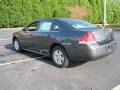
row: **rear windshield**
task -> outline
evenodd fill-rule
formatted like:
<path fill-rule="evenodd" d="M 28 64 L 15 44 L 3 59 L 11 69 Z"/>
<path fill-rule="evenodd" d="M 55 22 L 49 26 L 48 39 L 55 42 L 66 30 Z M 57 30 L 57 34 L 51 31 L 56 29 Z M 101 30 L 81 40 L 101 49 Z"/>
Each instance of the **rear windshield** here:
<path fill-rule="evenodd" d="M 73 25 L 71 26 L 75 28 L 75 29 L 88 28 L 94 28 L 98 27 L 94 24 L 89 23 L 89 22 L 78 19 L 61 19 L 61 20 L 66 22 L 70 24 L 71 25 Z"/>

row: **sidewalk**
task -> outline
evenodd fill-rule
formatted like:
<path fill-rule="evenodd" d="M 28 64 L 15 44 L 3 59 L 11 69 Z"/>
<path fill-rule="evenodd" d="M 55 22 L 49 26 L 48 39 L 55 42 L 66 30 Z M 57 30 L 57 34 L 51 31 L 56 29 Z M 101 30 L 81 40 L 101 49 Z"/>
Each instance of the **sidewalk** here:
<path fill-rule="evenodd" d="M 7 30 L 5 31 L 12 30 L 18 30 L 18 31 L 23 29 L 25 27 L 18 27 L 16 28 L 0 28 L 0 32 L 2 30 Z"/>

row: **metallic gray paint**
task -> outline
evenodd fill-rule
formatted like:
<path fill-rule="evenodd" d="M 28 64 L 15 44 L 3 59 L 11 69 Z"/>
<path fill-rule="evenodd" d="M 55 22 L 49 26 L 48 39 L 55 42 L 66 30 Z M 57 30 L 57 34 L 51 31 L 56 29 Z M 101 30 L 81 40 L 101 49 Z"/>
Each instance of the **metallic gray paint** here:
<path fill-rule="evenodd" d="M 13 37 L 19 38 L 21 46 L 25 49 L 34 51 L 39 53 L 44 54 L 48 56 L 50 56 L 50 50 L 51 45 L 56 44 L 58 44 L 62 46 L 65 50 L 70 60 L 85 60 L 83 61 L 91 60 L 95 60 L 106 56 L 115 51 L 115 50 L 117 46 L 116 41 L 114 39 L 112 29 L 107 29 L 103 30 L 99 28 L 97 28 L 81 29 L 80 31 L 74 30 L 74 28 L 68 24 L 56 18 L 52 18 L 54 19 L 42 19 L 43 22 L 44 21 L 51 21 L 56 23 L 61 27 L 59 31 L 55 32 L 44 32 L 32 31 L 28 32 L 24 30 L 13 34 Z M 89 31 L 93 32 L 94 35 L 97 41 L 96 43 L 93 43 L 79 44 L 80 37 L 85 33 L 87 32 Z M 42 21 L 41 20 L 37 20 L 40 21 Z"/>

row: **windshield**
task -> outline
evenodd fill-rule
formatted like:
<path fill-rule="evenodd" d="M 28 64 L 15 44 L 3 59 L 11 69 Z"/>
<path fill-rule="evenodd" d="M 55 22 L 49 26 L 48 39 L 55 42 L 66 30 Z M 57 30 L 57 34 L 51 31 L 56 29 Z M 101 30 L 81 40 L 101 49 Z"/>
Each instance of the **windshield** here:
<path fill-rule="evenodd" d="M 78 19 L 61 19 L 64 21 L 68 23 L 74 27 L 75 29 L 86 28 L 93 28 L 98 27 L 94 24 L 92 24 L 86 21 L 85 21 Z"/>

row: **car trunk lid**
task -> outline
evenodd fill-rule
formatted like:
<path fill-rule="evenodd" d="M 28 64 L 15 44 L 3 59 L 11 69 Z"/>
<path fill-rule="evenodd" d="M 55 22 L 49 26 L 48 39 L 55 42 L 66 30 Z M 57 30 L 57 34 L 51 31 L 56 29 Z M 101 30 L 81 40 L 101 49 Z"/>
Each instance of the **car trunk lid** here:
<path fill-rule="evenodd" d="M 106 28 L 102 29 L 99 29 L 93 30 L 93 35 L 95 36 L 97 43 L 101 45 L 106 44 L 114 40 L 113 36 L 113 32 L 111 28 Z"/>
<path fill-rule="evenodd" d="M 90 28 L 92 29 L 88 28 L 90 29 L 81 29 L 84 33 L 91 32 L 92 32 L 92 33 L 95 38 L 97 43 L 101 45 L 109 43 L 114 40 L 113 36 L 113 32 L 111 28 L 103 28 L 105 29 L 99 28 Z M 84 35 L 84 34 L 83 33 L 83 35 Z"/>

